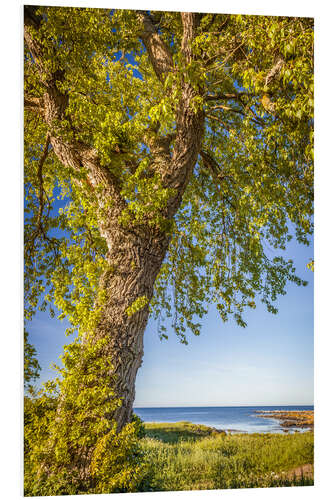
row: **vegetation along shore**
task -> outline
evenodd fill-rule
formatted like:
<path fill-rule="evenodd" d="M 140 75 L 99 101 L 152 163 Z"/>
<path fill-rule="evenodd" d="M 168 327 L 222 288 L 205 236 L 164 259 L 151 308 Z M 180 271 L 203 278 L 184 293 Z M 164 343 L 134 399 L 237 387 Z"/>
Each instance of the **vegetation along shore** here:
<path fill-rule="evenodd" d="M 180 422 L 176 423 L 144 423 L 145 435 L 141 440 L 146 464 L 146 479 L 141 491 L 195 490 L 240 488 L 313 485 L 313 452 L 314 444 L 312 431 L 290 434 L 230 434 L 202 425 L 196 425 L 189 422 Z"/>

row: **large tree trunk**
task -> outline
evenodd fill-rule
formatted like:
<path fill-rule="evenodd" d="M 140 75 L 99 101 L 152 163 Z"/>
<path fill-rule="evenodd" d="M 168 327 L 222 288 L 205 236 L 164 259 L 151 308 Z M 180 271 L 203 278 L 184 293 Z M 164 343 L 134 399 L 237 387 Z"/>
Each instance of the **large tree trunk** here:
<path fill-rule="evenodd" d="M 103 274 L 100 285 L 106 293 L 107 301 L 103 310 L 102 318 L 95 332 L 96 339 L 108 337 L 108 351 L 116 377 L 116 392 L 122 399 L 121 406 L 114 416 L 120 429 L 130 421 L 135 394 L 135 382 L 137 371 L 141 364 L 143 355 L 143 337 L 149 314 L 149 303 L 152 297 L 155 282 L 168 248 L 171 236 L 156 227 L 151 228 L 149 224 L 128 230 L 115 223 L 112 215 L 109 227 L 102 227 L 101 232 L 108 243 L 108 258 L 110 270 Z M 172 188 L 175 193 L 169 199 L 163 215 L 171 222 L 181 204 L 183 195 L 196 162 L 202 144 L 204 115 L 202 111 L 196 112 L 190 109 L 190 100 L 195 95 L 190 86 L 185 86 L 181 106 L 177 116 L 178 129 L 183 131 L 175 142 L 172 157 L 168 152 L 168 144 L 159 140 L 155 146 L 158 151 L 155 155 L 157 168 L 161 175 L 163 185 Z M 129 317 L 126 311 L 136 300 L 143 297 L 147 298 L 147 305 Z M 151 150 L 155 150 L 152 143 Z"/>
<path fill-rule="evenodd" d="M 111 387 L 122 400 L 121 405 L 113 416 L 117 422 L 119 430 L 130 421 L 135 394 L 135 381 L 138 369 L 142 363 L 143 351 L 143 338 L 149 314 L 149 308 L 148 303 L 152 296 L 155 280 L 159 271 L 168 246 L 169 238 L 165 233 L 154 238 L 148 234 L 144 237 L 123 231 L 118 228 L 108 240 L 109 251 L 108 258 L 109 268 L 103 275 L 100 282 L 100 286 L 106 295 L 106 301 L 103 308 L 101 318 L 94 333 L 94 339 L 107 338 L 105 353 L 110 360 L 115 378 L 115 387 Z M 136 300 L 145 297 L 147 304 L 137 312 L 130 314 L 126 311 Z"/>

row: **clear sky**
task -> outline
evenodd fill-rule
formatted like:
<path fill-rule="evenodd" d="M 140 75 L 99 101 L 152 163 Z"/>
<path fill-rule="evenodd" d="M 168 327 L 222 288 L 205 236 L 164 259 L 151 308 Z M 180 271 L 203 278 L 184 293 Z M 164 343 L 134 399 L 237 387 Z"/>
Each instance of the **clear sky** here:
<path fill-rule="evenodd" d="M 313 273 L 306 268 L 306 264 L 313 255 L 313 248 L 300 245 L 292 241 L 286 251 L 287 257 L 293 259 L 299 276 L 309 282 L 307 287 L 298 287 L 292 283 L 287 286 L 287 295 L 279 298 L 277 304 L 279 311 L 277 315 L 269 314 L 260 302 L 255 310 L 250 310 L 244 315 L 248 325 L 244 330 L 231 319 L 227 324 L 221 321 L 213 304 L 209 309 L 209 314 L 203 319 L 202 332 L 198 338 L 188 333 L 189 345 L 182 345 L 170 329 L 169 340 L 159 341 L 155 322 L 151 320 L 145 332 L 143 364 L 138 371 L 135 406 L 200 406 L 313 404 Z M 64 334 L 67 324 L 56 319 L 50 319 L 46 313 L 38 313 L 28 327 L 30 342 L 35 345 L 42 370 L 40 383 L 55 375 L 49 367 L 51 363 L 57 362 L 63 345 L 70 342 L 72 337 L 67 338 Z"/>

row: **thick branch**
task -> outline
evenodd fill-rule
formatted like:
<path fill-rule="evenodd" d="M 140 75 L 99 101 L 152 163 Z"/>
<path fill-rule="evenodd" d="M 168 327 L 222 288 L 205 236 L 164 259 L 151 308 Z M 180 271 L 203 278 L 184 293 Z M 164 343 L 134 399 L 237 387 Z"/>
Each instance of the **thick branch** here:
<path fill-rule="evenodd" d="M 143 26 L 143 30 L 140 35 L 147 51 L 152 65 L 156 75 L 161 82 L 163 82 L 167 73 L 173 70 L 173 59 L 167 47 L 159 35 L 151 18 L 145 11 L 137 11 L 138 17 Z"/>
<path fill-rule="evenodd" d="M 281 58 L 279 58 L 272 68 L 271 68 L 266 77 L 265 81 L 265 85 L 266 87 L 270 85 L 274 79 L 276 79 L 279 74 L 281 71 L 284 64 L 284 60 Z"/>
<path fill-rule="evenodd" d="M 183 195 L 192 173 L 200 150 L 204 131 L 204 114 L 202 108 L 195 109 L 193 102 L 196 97 L 200 95 L 200 90 L 195 90 L 190 83 L 184 82 L 177 108 L 176 123 L 176 137 L 174 143 L 171 165 L 168 172 L 164 174 L 165 183 L 171 188 L 175 190 L 175 196 L 170 199 L 168 206 L 169 217 L 173 217 L 180 205 Z M 189 13 L 181 13 L 183 28 L 183 33 L 181 49 L 188 64 L 191 62 L 193 56 L 191 44 L 195 36 L 195 30 L 198 20 L 197 14 Z"/>
<path fill-rule="evenodd" d="M 29 110 L 34 112 L 37 113 L 43 117 L 44 117 L 44 105 L 43 100 L 42 98 L 30 97 L 24 97 L 24 108 L 25 110 Z"/>
<path fill-rule="evenodd" d="M 181 12 L 181 16 L 183 27 L 183 34 L 181 48 L 183 54 L 184 54 L 186 63 L 189 63 L 193 57 L 191 43 L 194 38 L 195 34 L 195 29 L 198 24 L 199 20 L 199 16 L 197 13 Z"/>
<path fill-rule="evenodd" d="M 174 133 L 164 137 L 157 137 L 158 129 L 150 131 L 155 133 L 152 139 L 148 138 L 150 147 L 155 159 L 153 166 L 161 175 L 162 186 L 174 190 L 174 195 L 169 198 L 165 216 L 171 219 L 178 209 L 184 192 L 197 159 L 203 135 L 203 129 L 204 117 L 202 109 L 194 109 L 193 102 L 196 96 L 200 95 L 200 91 L 194 89 L 190 83 L 184 79 L 181 84 L 180 95 L 176 107 L 176 128 Z M 138 15 L 145 29 L 141 37 L 147 49 L 151 63 L 158 78 L 163 81 L 166 72 L 175 70 L 170 53 L 156 31 L 152 18 L 147 13 L 139 11 Z M 181 50 L 187 65 L 191 62 L 193 56 L 191 46 L 198 20 L 197 14 L 187 13 L 180 13 L 183 25 L 183 33 L 181 45 Z M 170 154 L 170 142 L 173 142 L 172 154 Z"/>
<path fill-rule="evenodd" d="M 25 18 L 24 35 L 26 44 L 32 55 L 38 71 L 45 87 L 45 92 L 42 99 L 30 98 L 26 99 L 26 103 L 29 108 L 35 110 L 43 110 L 42 115 L 48 127 L 50 136 L 50 142 L 56 155 L 62 164 L 82 173 L 83 168 L 87 168 L 89 181 L 94 188 L 104 186 L 108 192 L 108 196 L 112 199 L 116 201 L 120 211 L 125 206 L 125 202 L 121 195 L 117 180 L 107 168 L 100 165 L 100 163 L 97 152 L 94 148 L 75 139 L 67 140 L 55 124 L 61 123 L 66 117 L 66 112 L 69 100 L 67 93 L 64 93 L 59 90 L 57 82 L 65 80 L 65 70 L 59 69 L 52 73 L 47 67 L 45 63 L 46 56 L 43 47 L 36 39 L 33 35 L 33 30 L 39 28 L 40 24 L 34 17 L 34 11 L 25 9 Z"/>

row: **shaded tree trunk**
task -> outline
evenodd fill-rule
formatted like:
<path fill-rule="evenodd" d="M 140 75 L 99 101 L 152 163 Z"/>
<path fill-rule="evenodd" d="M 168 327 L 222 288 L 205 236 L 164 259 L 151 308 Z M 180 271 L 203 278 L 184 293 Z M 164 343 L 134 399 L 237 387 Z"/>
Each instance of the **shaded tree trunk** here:
<path fill-rule="evenodd" d="M 94 334 L 96 340 L 107 337 L 106 355 L 111 360 L 115 382 L 115 389 L 116 395 L 122 398 L 121 406 L 116 411 L 114 416 L 120 429 L 130 421 L 135 394 L 135 382 L 138 369 L 142 363 L 143 351 L 143 338 L 149 315 L 149 303 L 152 297 L 154 284 L 167 250 L 169 237 L 163 233 L 154 238 L 148 235 L 144 237 L 126 233 L 118 229 L 108 241 L 110 250 L 108 255 L 109 269 L 103 275 L 100 281 L 100 285 L 106 296 L 106 301 L 102 311 L 102 315 Z M 129 315 L 127 310 L 138 299 L 145 297 L 147 303 L 142 309 Z"/>

